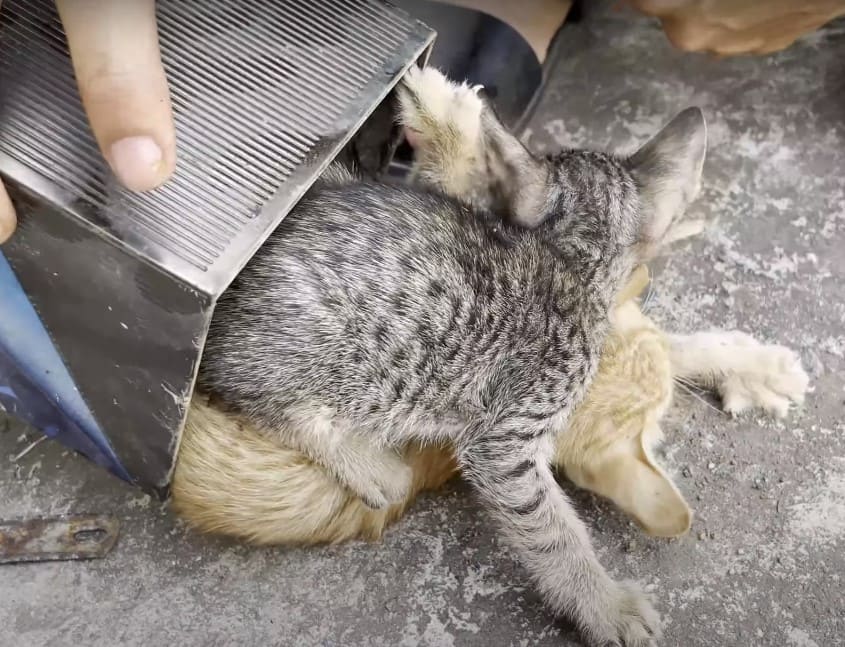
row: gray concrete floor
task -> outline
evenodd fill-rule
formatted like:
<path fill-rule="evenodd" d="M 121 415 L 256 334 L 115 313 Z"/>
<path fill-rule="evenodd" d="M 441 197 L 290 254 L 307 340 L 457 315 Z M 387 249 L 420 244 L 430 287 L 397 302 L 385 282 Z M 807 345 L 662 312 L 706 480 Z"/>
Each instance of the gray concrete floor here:
<path fill-rule="evenodd" d="M 608 14 L 570 31 L 557 55 L 548 94 L 534 121 L 530 141 L 540 149 L 563 145 L 632 147 L 688 103 L 702 106 L 709 120 L 711 148 L 701 197 L 693 211 L 714 221 L 707 235 L 677 251 L 658 279 L 654 311 L 670 330 L 686 331 L 713 326 L 736 327 L 799 349 L 813 376 L 813 391 L 804 407 L 778 423 L 755 415 L 732 420 L 698 398 L 680 398 L 667 429 L 666 461 L 698 513 L 691 535 L 673 542 L 646 539 L 606 503 L 579 493 L 575 498 L 593 529 L 603 560 L 617 576 L 633 576 L 653 586 L 668 624 L 665 646 L 833 647 L 845 644 L 845 422 L 845 252 L 845 23 L 839 22 L 776 57 L 720 61 L 672 51 L 653 22 Z M 52 443 L 44 442 L 18 460 L 12 460 L 34 437 L 0 432 L 0 518 L 14 518 L 62 512 L 113 512 L 123 520 L 122 538 L 113 553 L 101 561 L 0 567 L 0 645 L 304 645 L 371 646 L 576 645 L 574 635 L 544 612 L 524 576 L 462 487 L 423 501 L 377 546 L 356 544 L 315 550 L 258 550 L 194 535 L 179 526 L 165 508 Z"/>

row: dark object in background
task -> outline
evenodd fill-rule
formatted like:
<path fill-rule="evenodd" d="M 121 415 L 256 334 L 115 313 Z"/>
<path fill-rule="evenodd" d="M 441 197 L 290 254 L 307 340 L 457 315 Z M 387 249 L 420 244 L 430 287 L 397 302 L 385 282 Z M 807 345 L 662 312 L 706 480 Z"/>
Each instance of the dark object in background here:
<path fill-rule="evenodd" d="M 438 68 L 450 78 L 484 86 L 485 93 L 495 107 L 499 117 L 510 129 L 518 132 L 524 128 L 544 90 L 545 77 L 544 68 L 531 46 L 514 28 L 497 18 L 479 11 L 431 0 L 395 0 L 395 4 L 436 30 L 437 37 L 428 63 Z M 575 1 L 549 47 L 550 53 L 556 39 L 567 24 L 579 21 L 582 14 L 581 1 Z"/>

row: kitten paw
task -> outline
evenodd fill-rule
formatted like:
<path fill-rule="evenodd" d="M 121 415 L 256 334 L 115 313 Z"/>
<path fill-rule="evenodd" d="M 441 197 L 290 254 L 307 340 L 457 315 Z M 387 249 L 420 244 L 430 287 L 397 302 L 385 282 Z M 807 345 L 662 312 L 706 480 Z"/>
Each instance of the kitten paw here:
<path fill-rule="evenodd" d="M 585 634 L 591 647 L 656 647 L 661 636 L 661 620 L 653 605 L 649 595 L 645 593 L 637 583 L 629 581 L 618 582 L 610 606 L 610 610 L 604 614 L 603 622 L 598 626 L 585 628 Z"/>
<path fill-rule="evenodd" d="M 453 83 L 436 68 L 428 67 L 421 69 L 415 66 L 408 70 L 398 90 L 400 109 L 399 119 L 405 128 L 406 136 L 410 144 L 417 149 L 430 145 L 435 146 L 446 137 L 472 142 L 476 141 L 480 131 L 483 102 L 478 93 L 482 86 L 470 86 L 465 83 Z"/>
<path fill-rule="evenodd" d="M 758 408 L 779 418 L 786 416 L 791 403 L 802 404 L 809 384 L 809 377 L 803 368 L 799 357 L 794 351 L 779 345 L 763 345 L 744 333 L 735 332 L 731 334 L 736 347 L 736 352 L 741 354 L 741 364 L 743 368 L 730 372 L 717 387 L 722 398 L 724 410 L 732 415 L 737 415 L 752 408 Z"/>
<path fill-rule="evenodd" d="M 385 452 L 384 457 L 379 457 L 379 462 L 356 466 L 355 472 L 345 474 L 344 480 L 347 487 L 355 494 L 369 507 L 375 509 L 383 509 L 397 503 L 404 502 L 410 494 L 413 478 L 413 469 L 394 453 Z"/>

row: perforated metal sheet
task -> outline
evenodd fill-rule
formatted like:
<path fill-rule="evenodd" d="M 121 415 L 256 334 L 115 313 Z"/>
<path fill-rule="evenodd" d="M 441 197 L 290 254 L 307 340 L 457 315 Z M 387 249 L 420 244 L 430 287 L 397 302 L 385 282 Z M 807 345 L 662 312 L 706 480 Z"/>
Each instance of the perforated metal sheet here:
<path fill-rule="evenodd" d="M 32 171 L 54 189 L 56 198 L 80 217 L 100 227 L 135 253 L 210 295 L 219 294 L 405 70 L 434 38 L 429 30 L 402 13 L 375 0 L 217 0 L 213 2 L 161 0 L 157 5 L 162 51 L 171 88 L 178 136 L 178 169 L 172 181 L 148 194 L 131 194 L 118 187 L 104 165 L 86 121 L 73 81 L 62 30 L 51 1 L 42 0 L 3 0 L 0 15 L 0 171 L 24 185 L 32 186 Z"/>

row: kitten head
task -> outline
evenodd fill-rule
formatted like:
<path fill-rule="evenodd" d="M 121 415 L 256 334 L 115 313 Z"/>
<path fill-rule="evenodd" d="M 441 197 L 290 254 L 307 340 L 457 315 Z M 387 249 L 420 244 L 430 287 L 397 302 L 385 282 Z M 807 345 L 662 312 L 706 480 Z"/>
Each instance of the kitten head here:
<path fill-rule="evenodd" d="M 546 157 L 535 156 L 502 124 L 491 107 L 478 94 L 477 88 L 455 84 L 431 68 L 410 73 L 400 92 L 401 118 L 416 153 L 413 177 L 481 209 L 493 211 L 517 225 L 543 232 L 562 245 L 575 246 L 597 258 L 632 250 L 628 255 L 634 263 L 650 259 L 670 236 L 670 232 L 698 192 L 706 147 L 706 127 L 701 111 L 693 107 L 682 112 L 632 156 L 624 157 L 584 150 L 568 150 Z"/>
<path fill-rule="evenodd" d="M 682 112 L 633 155 L 625 157 L 585 150 L 567 150 L 542 158 L 532 155 L 519 140 L 506 130 L 489 108 L 482 113 L 480 145 L 485 172 L 475 174 L 487 180 L 488 206 L 520 226 L 552 232 L 556 238 L 603 255 L 630 251 L 634 262 L 648 261 L 658 251 L 699 191 L 706 146 L 706 127 L 702 112 L 696 107 Z M 476 194 L 486 193 L 476 188 Z"/>

